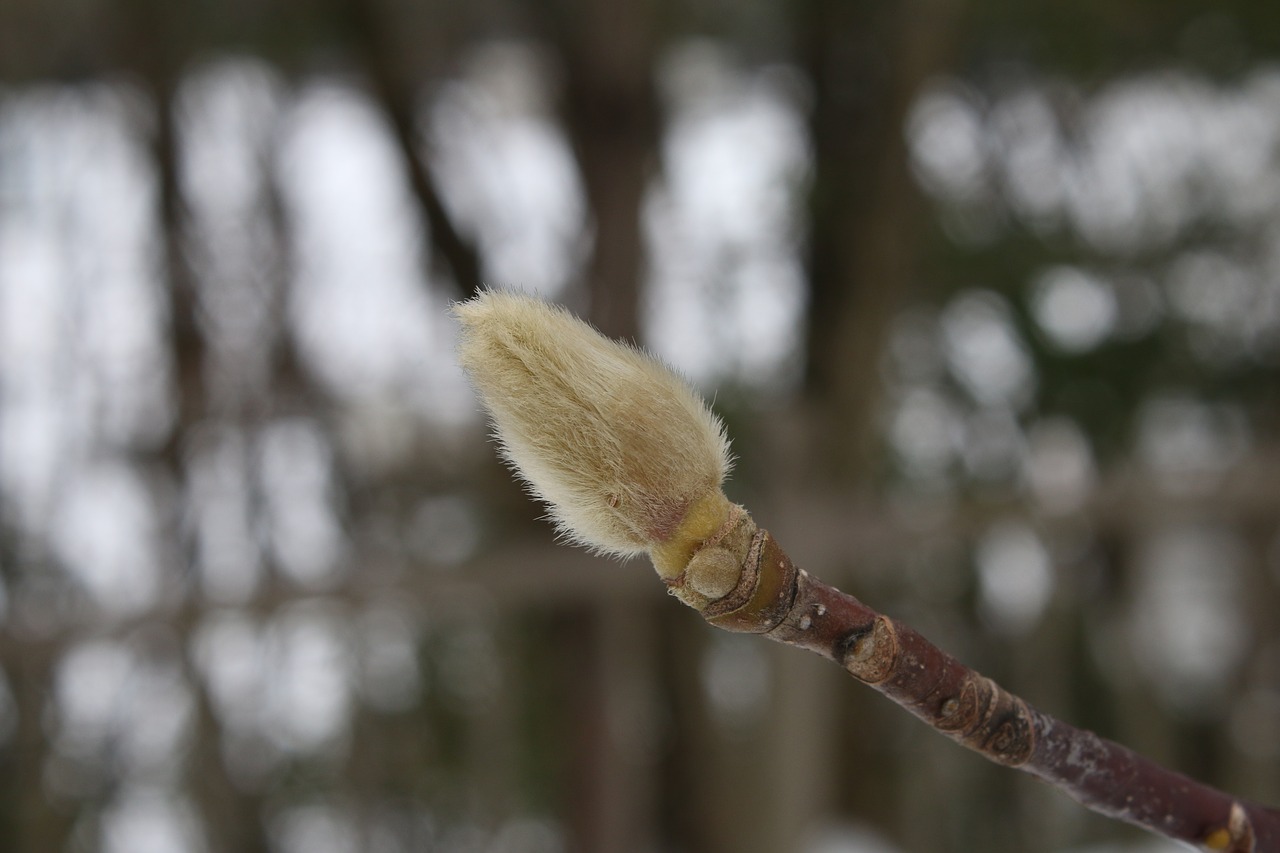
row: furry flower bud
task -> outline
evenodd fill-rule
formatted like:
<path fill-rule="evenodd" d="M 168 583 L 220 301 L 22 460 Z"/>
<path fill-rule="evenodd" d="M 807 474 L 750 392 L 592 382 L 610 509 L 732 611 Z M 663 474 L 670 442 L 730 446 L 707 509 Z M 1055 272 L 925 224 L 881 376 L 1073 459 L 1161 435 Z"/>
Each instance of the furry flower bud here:
<path fill-rule="evenodd" d="M 661 575 L 677 575 L 697 544 L 724 523 L 730 507 L 720 488 L 732 462 L 722 423 L 673 370 L 639 350 L 607 338 L 563 309 L 517 293 L 489 291 L 453 308 L 463 327 L 458 354 L 492 417 L 502 454 L 535 496 L 548 504 L 557 526 L 569 539 L 606 553 L 626 556 L 649 551 Z"/>

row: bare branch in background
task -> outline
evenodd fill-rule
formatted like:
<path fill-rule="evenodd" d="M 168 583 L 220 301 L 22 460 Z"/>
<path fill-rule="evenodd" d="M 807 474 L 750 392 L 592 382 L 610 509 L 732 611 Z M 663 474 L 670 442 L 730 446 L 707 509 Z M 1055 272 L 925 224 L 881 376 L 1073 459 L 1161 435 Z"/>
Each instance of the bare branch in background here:
<path fill-rule="evenodd" d="M 372 94 L 388 119 L 396 145 L 408 174 L 410 188 L 421 212 L 430 237 L 433 263 L 445 267 L 462 299 L 472 298 L 481 288 L 481 261 L 474 242 L 462 234 L 448 211 L 422 151 L 424 142 L 418 120 L 419 86 L 422 81 L 411 79 L 406 73 L 387 31 L 395 23 L 385 19 L 385 11 L 376 3 L 351 0 L 341 4 L 342 18 L 350 22 L 358 53 L 372 85 Z"/>

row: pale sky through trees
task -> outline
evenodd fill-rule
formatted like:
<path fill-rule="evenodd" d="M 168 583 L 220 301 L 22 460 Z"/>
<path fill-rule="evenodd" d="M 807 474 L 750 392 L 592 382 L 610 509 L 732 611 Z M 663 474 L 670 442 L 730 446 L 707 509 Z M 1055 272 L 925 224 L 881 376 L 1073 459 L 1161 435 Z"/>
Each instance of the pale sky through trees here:
<path fill-rule="evenodd" d="M 76 637 L 59 660 L 47 727 L 55 752 L 42 784 L 73 800 L 92 774 L 118 773 L 121 786 L 102 816 L 101 850 L 140 853 L 200 850 L 200 830 L 177 761 L 197 710 L 183 667 L 173 655 L 143 656 L 112 627 L 177 607 L 183 579 L 172 577 L 165 528 L 192 530 L 200 591 L 214 607 L 201 616 L 190 650 L 227 737 L 221 749 L 233 775 L 254 784 L 295 754 L 339 755 L 347 746 L 354 702 L 399 710 L 438 690 L 461 708 L 486 703 L 504 676 L 485 617 L 445 641 L 431 674 L 421 668 L 422 606 L 393 594 L 340 604 L 332 593 L 360 569 L 350 537 L 403 538 L 403 531 L 346 530 L 334 472 L 340 458 L 353 475 L 393 470 L 436 430 L 443 458 L 484 427 L 455 359 L 449 289 L 424 279 L 425 232 L 382 117 L 359 87 L 336 76 L 290 86 L 259 60 L 226 57 L 199 66 L 183 80 L 180 128 L 192 229 L 185 248 L 204 280 L 200 310 L 217 366 L 209 373 L 212 418 L 200 427 L 184 517 L 172 519 L 164 488 L 135 458 L 164 440 L 173 417 L 152 172 L 142 132 L 150 106 L 121 81 L 0 88 L 0 508 L 20 533 L 45 543 L 77 591 L 0 586 L 0 624 L 22 638 Z M 1192 357 L 1208 365 L 1280 361 L 1280 70 L 1268 66 L 1225 86 L 1179 71 L 1134 75 L 1087 93 L 1062 80 L 1027 78 L 992 94 L 953 79 L 938 79 L 917 99 L 904 129 L 914 174 L 937 208 L 941 228 L 960 244 L 987 245 L 1013 227 L 1081 243 L 1105 262 L 1048 264 L 1014 285 L 1030 308 L 1023 318 L 1006 282 L 977 280 L 934 301 L 914 301 L 894 324 L 883 358 L 883 438 L 901 474 L 891 493 L 903 512 L 947 504 L 964 487 L 1010 488 L 1051 519 L 1079 509 L 1107 477 L 1102 453 L 1072 417 L 1037 411 L 1038 349 L 1084 357 L 1105 345 L 1141 339 L 1162 323 L 1186 324 Z M 782 400 L 798 381 L 805 295 L 802 190 L 811 170 L 804 78 L 786 66 L 749 69 L 709 42 L 690 42 L 667 56 L 660 73 L 668 117 L 643 219 L 648 252 L 644 342 L 709 393 L 726 386 Z M 447 205 L 482 249 L 484 281 L 564 297 L 580 272 L 592 238 L 571 150 L 549 109 L 536 51 L 505 41 L 477 49 L 464 74 L 423 100 L 419 113 Z M 1132 630 L 1104 633 L 1098 657 L 1158 688 L 1159 701 L 1190 718 L 1213 712 L 1256 640 L 1233 614 L 1248 598 L 1239 537 L 1212 520 L 1152 532 L 1139 550 Z M 1176 495 L 1207 494 L 1258 442 L 1240 405 L 1158 382 L 1140 402 L 1124 470 L 1148 472 Z M 1055 557 L 1033 525 L 1002 519 L 980 531 L 974 554 L 978 614 L 995 635 L 1024 638 L 1053 609 Z M 241 389 L 261 383 L 269 351 L 270 280 L 284 274 L 292 284 L 285 312 L 309 371 L 327 388 L 331 430 L 304 411 L 270 416 L 248 431 L 233 425 Z M 731 727 L 755 714 L 768 686 L 755 651 L 718 637 L 699 673 L 712 708 Z M 441 573 L 460 572 L 481 546 L 482 518 L 464 496 L 422 495 L 415 526 Z M 285 807 L 270 826 L 282 852 L 333 853 L 369 849 L 341 802 Z M 563 828 L 539 814 L 507 821 L 483 848 L 457 836 L 449 849 L 561 850 Z M 1228 713 L 1238 742 L 1280 758 L 1280 734 L 1260 709 L 1280 707 L 1276 692 L 1261 691 Z M 243 608 L 266 584 L 269 560 L 303 595 L 266 617 Z M 891 851 L 889 844 L 856 829 L 813 843 L 813 852 Z M 1245 237 L 1224 246 L 1186 238 L 1209 221 L 1228 223 Z M 273 243 L 268 197 L 277 192 L 288 227 L 285 258 Z M 12 734 L 16 708 L 0 674 L 0 741 Z M 1165 264 L 1137 263 L 1187 241 Z M 275 163 L 279 187 L 266 186 L 263 163 Z"/>

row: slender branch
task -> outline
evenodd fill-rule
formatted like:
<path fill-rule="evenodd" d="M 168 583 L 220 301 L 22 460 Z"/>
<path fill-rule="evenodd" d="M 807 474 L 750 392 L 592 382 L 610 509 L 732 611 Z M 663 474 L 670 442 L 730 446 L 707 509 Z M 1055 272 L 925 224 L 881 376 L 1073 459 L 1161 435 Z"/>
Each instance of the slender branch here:
<path fill-rule="evenodd" d="M 722 424 L 680 379 L 645 354 L 607 339 L 565 312 L 526 297 L 490 291 L 454 309 L 463 326 L 459 355 L 493 416 L 503 453 L 569 537 L 601 551 L 623 554 L 647 552 L 669 592 L 721 629 L 757 634 L 821 654 L 950 738 L 1000 764 L 1026 771 L 1054 785 L 1090 809 L 1211 852 L 1280 853 L 1280 812 L 1241 800 L 1168 770 L 1122 746 L 1054 719 L 943 652 L 914 630 L 796 568 L 771 535 L 758 528 L 744 508 L 730 504 L 720 488 L 731 462 Z"/>
<path fill-rule="evenodd" d="M 1059 788 L 1089 809 L 1205 850 L 1235 853 L 1273 853 L 1280 850 L 1280 812 L 1240 800 L 1168 769 L 1120 745 L 1055 719 L 945 653 L 910 627 L 872 609 L 859 600 L 799 570 L 768 532 L 757 528 L 745 511 L 733 512 L 724 529 L 708 540 L 681 575 L 667 581 L 669 591 L 698 608 L 699 594 L 688 591 L 703 563 L 723 562 L 725 553 L 741 561 L 742 573 L 733 592 L 700 608 L 705 620 L 724 630 L 759 634 L 779 642 L 812 651 L 837 664 L 944 735 L 996 762 L 1030 773 Z"/>

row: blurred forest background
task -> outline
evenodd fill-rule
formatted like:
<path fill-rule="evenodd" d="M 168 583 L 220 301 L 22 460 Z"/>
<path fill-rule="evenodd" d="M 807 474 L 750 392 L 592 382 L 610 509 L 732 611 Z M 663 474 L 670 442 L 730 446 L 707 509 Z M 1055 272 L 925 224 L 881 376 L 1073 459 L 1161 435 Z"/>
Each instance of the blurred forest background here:
<path fill-rule="evenodd" d="M 496 460 L 472 396 L 455 364 L 448 304 L 487 283 L 536 291 L 655 351 L 697 382 L 727 420 L 740 461 L 729 488 L 807 569 L 899 618 L 1044 709 L 1245 797 L 1280 804 L 1280 5 L 1268 0 L 909 0 L 893 4 L 840 0 L 221 0 L 0 0 L 0 848 L 11 853 L 333 853 L 419 851 L 839 853 L 1168 850 L 1137 832 L 1088 814 L 1055 791 L 961 751 L 813 655 L 714 630 L 667 598 L 648 565 L 616 565 L 563 546 Z"/>

